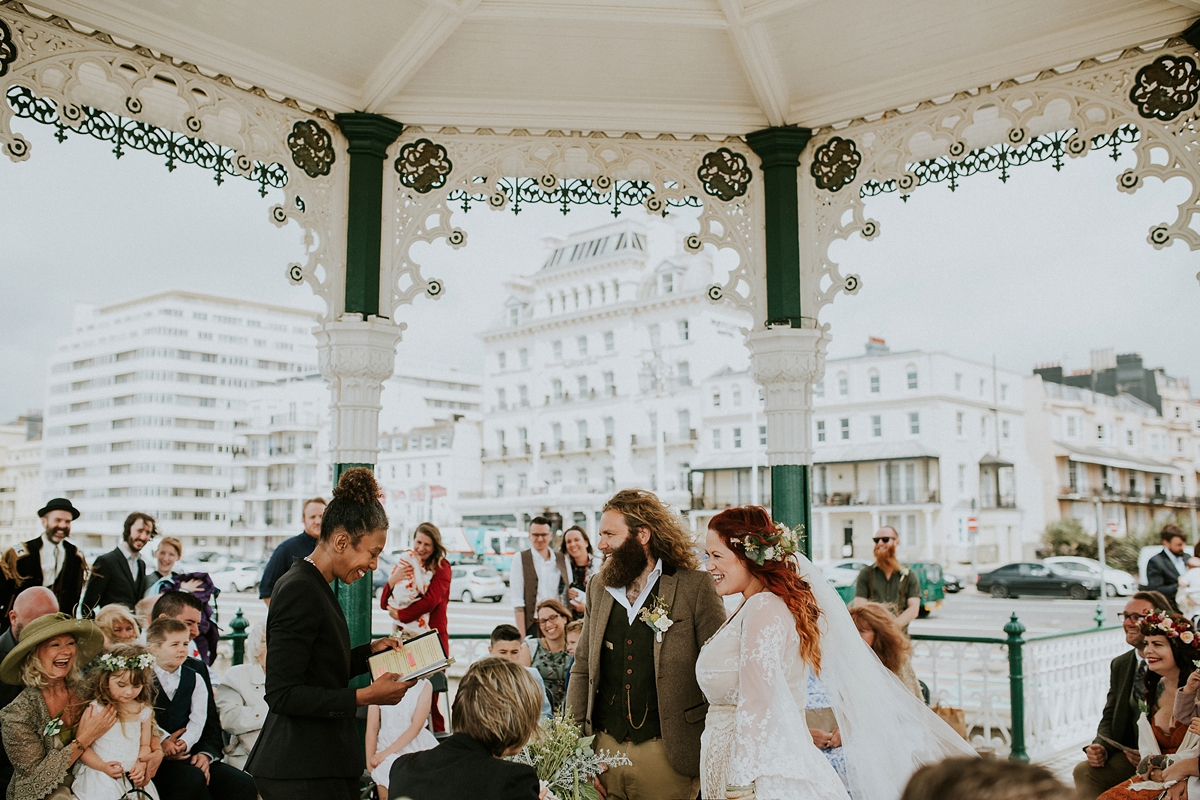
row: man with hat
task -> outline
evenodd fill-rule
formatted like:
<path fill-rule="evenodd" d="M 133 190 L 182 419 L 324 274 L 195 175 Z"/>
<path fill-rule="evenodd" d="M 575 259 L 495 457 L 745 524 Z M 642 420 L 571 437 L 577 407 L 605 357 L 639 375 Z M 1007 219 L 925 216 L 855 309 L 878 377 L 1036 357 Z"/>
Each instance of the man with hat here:
<path fill-rule="evenodd" d="M 49 501 L 38 513 L 44 528 L 43 535 L 8 550 L 0 561 L 0 611 L 6 618 L 16 596 L 28 586 L 45 586 L 55 593 L 60 609 L 69 614 L 73 614 L 82 594 L 87 568 L 85 560 L 74 544 L 67 541 L 72 523 L 81 514 L 67 498 L 56 498 Z"/>

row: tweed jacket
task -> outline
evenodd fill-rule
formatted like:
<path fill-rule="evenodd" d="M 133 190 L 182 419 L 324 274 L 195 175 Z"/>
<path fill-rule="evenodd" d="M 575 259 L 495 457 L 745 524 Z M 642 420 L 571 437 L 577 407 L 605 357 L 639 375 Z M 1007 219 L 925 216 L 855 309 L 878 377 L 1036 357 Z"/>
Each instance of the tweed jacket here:
<path fill-rule="evenodd" d="M 26 587 L 42 585 L 43 579 L 40 556 L 40 551 L 45 541 L 42 535 L 6 551 L 0 562 L 0 613 L 3 617 L 3 625 L 7 627 L 7 615 L 17 594 Z M 76 546 L 68 540 L 63 540 L 64 562 L 57 579 L 51 588 L 57 598 L 61 612 L 72 615 L 79 603 L 88 569 L 86 561 Z"/>
<path fill-rule="evenodd" d="M 63 745 L 56 734 L 47 735 L 47 726 L 52 720 L 40 690 L 28 686 L 7 706 L 0 711 L 0 727 L 2 731 L 4 746 L 13 764 L 14 772 L 8 790 L 7 800 L 41 800 L 65 781 L 71 770 L 71 750 Z"/>
<path fill-rule="evenodd" d="M 1137 658 L 1134 648 L 1111 661 L 1109 690 L 1094 744 L 1104 745 L 1111 758 L 1117 754 L 1117 748 L 1111 746 L 1098 737 L 1104 736 L 1136 749 L 1138 744 L 1137 720 L 1139 713 L 1138 706 L 1133 696 L 1134 682 L 1137 664 Z"/>
<path fill-rule="evenodd" d="M 726 620 L 725 608 L 708 573 L 696 570 L 678 570 L 665 564 L 657 593 L 673 623 L 654 647 L 655 680 L 663 741 L 669 763 L 678 773 L 694 777 L 700 774 L 700 742 L 709 705 L 697 685 L 695 667 L 700 649 Z M 610 613 L 626 613 L 598 579 L 588 582 L 584 627 L 578 642 L 567 693 L 567 705 L 573 718 L 587 736 L 593 734 L 592 719 L 598 685 L 603 637 Z"/>

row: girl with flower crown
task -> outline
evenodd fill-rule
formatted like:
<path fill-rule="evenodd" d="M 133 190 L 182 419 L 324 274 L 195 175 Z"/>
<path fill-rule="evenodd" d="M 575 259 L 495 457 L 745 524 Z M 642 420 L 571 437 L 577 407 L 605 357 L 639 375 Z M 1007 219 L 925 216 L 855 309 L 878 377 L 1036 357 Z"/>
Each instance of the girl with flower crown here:
<path fill-rule="evenodd" d="M 138 645 L 121 645 L 98 657 L 89 673 L 92 703 L 99 711 L 108 706 L 117 710 L 117 722 L 85 751 L 76 766 L 72 791 L 79 800 L 159 799 L 151 780 L 164 756 L 157 741 L 153 707 L 153 657 L 145 647 Z"/>

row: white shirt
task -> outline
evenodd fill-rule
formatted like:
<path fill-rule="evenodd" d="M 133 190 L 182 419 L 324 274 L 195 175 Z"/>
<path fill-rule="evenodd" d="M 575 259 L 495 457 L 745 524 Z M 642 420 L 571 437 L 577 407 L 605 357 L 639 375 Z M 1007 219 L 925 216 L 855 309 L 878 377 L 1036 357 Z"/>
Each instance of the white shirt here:
<path fill-rule="evenodd" d="M 138 564 L 141 560 L 140 553 L 134 553 L 126 541 L 122 541 L 118 543 L 118 548 L 124 556 L 130 571 L 131 578 L 136 581 L 138 572 Z"/>
<path fill-rule="evenodd" d="M 180 738 L 186 745 L 189 753 L 201 737 L 207 718 L 207 689 L 202 675 L 196 674 L 188 721 L 183 734 Z M 176 691 L 179 687 L 182 667 L 176 669 L 173 673 L 165 671 L 156 664 L 153 669 L 168 700 L 173 700 Z M 168 736 L 175 732 L 165 731 Z"/>
<path fill-rule="evenodd" d="M 1182 575 L 1187 570 L 1186 563 L 1187 559 L 1185 555 L 1181 554 L 1177 555 L 1164 548 L 1164 550 L 1171 560 L 1179 574 Z"/>
<path fill-rule="evenodd" d="M 40 550 L 40 560 L 43 578 L 43 586 L 52 587 L 61 571 L 65 557 L 65 549 L 61 542 L 52 543 L 47 536 L 43 534 L 44 543 Z"/>
<path fill-rule="evenodd" d="M 662 561 L 658 558 L 654 569 L 647 578 L 645 585 L 633 604 L 631 605 L 628 599 L 625 587 L 620 588 L 606 587 L 606 589 L 620 605 L 626 609 L 628 622 L 631 626 L 634 622 L 638 613 L 650 595 L 657 581 L 662 573 Z"/>
<path fill-rule="evenodd" d="M 531 550 L 534 571 L 538 581 L 535 604 L 547 599 L 558 597 L 558 588 L 561 576 L 553 549 L 549 553 L 549 558 L 545 559 L 535 550 Z M 524 573 L 522 565 L 523 553 L 517 553 L 513 558 L 510 574 L 510 595 L 514 608 L 523 608 L 525 604 L 524 581 Z"/>

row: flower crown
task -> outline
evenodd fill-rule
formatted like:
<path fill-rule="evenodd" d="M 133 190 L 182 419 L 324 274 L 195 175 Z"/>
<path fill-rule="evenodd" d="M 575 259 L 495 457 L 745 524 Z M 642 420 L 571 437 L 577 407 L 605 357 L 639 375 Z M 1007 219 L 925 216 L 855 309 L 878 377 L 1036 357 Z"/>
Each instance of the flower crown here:
<path fill-rule="evenodd" d="M 1169 639 L 1178 638 L 1183 644 L 1192 645 L 1196 637 L 1192 623 L 1185 617 L 1161 610 L 1156 610 L 1143 618 L 1140 625 L 1140 631 L 1143 636 L 1154 635 L 1161 635 Z"/>
<path fill-rule="evenodd" d="M 761 567 L 767 561 L 782 561 L 802 551 L 803 525 L 791 528 L 778 522 L 773 531 L 749 532 L 730 538 L 730 542 L 741 546 L 747 558 Z"/>
<path fill-rule="evenodd" d="M 109 653 L 105 653 L 98 658 L 98 667 L 107 672 L 116 672 L 147 669 L 155 664 L 155 657 L 149 653 L 145 653 L 134 656 L 123 657 Z"/>

